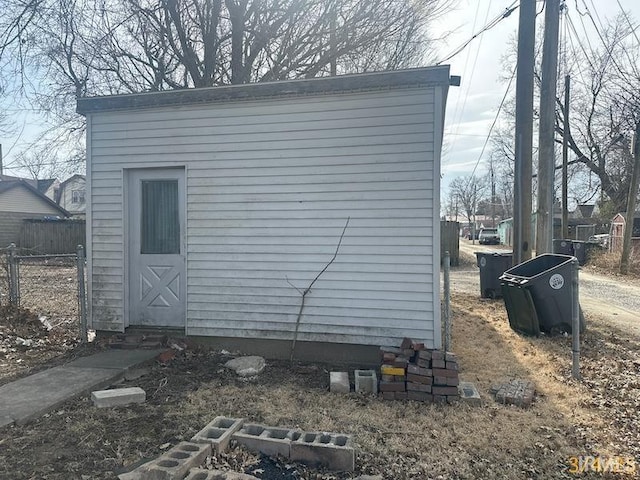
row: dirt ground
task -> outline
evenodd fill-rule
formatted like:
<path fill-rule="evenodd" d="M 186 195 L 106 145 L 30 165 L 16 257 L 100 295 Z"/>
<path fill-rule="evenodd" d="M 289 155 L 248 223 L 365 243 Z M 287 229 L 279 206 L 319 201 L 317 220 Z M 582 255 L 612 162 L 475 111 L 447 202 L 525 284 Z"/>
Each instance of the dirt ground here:
<path fill-rule="evenodd" d="M 640 352 L 638 339 L 587 312 L 589 327 L 582 344 L 582 382 L 570 380 L 571 337 L 524 338 L 510 330 L 502 301 L 485 299 L 454 284 L 452 303 L 454 351 L 459 355 L 461 379 L 476 382 L 483 399 L 483 407 L 471 407 L 465 404 L 438 406 L 407 402 L 388 402 L 371 396 L 329 394 L 328 389 L 328 365 L 269 361 L 266 370 L 252 381 L 241 380 L 222 366 L 230 355 L 198 348 L 183 350 L 168 364 L 153 363 L 145 376 L 122 386 L 141 386 L 147 393 L 147 403 L 124 408 L 94 409 L 86 395 L 69 401 L 55 411 L 26 425 L 5 427 L 0 431 L 0 478 L 23 479 L 111 479 L 134 464 L 156 456 L 177 442 L 189 438 L 217 415 L 239 417 L 276 426 L 352 434 L 357 444 L 356 472 L 334 473 L 255 456 L 236 446 L 229 453 L 213 459 L 214 467 L 251 473 L 262 479 L 350 479 L 362 474 L 380 474 L 386 479 L 568 479 L 576 476 L 569 472 L 570 456 L 621 456 L 640 462 Z M 525 378 L 536 382 L 537 398 L 530 410 L 496 404 L 488 391 L 495 382 L 512 378 Z M 56 350 L 55 331 L 34 332 L 34 338 L 48 340 L 39 348 L 52 354 L 33 360 L 27 346 L 0 358 L 5 365 L 24 363 L 36 369 L 91 350 L 75 348 Z M 16 326 L 17 318 L 0 314 L 2 339 Z M 579 478 L 631 478 L 632 475 L 592 473 Z M 27 373 L 29 368 L 1 368 L 0 377 Z M 472 262 L 467 258 L 460 268 L 463 278 L 474 275 Z"/>

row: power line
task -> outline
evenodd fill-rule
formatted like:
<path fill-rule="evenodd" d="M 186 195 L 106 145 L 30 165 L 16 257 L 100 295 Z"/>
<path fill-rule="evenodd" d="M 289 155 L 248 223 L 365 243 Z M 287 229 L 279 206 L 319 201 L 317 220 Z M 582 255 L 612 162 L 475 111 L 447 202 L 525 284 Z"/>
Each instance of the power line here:
<path fill-rule="evenodd" d="M 473 177 L 482 158 L 494 128 L 499 118 L 500 113 L 508 95 L 511 86 L 517 72 L 517 68 L 515 68 L 512 74 L 502 99 L 497 110 L 496 115 L 490 128 L 486 138 L 479 156 L 476 162 L 468 182 L 467 187 Z"/>
<path fill-rule="evenodd" d="M 456 125 L 455 133 L 457 134 L 459 130 L 461 121 L 464 114 L 472 83 L 475 72 L 483 37 L 480 37 L 480 40 L 476 50 L 474 59 L 468 79 L 466 83 L 468 86 L 465 91 L 464 97 L 461 108 L 458 116 L 459 98 L 457 102 L 453 117 L 454 124 Z M 474 17 L 474 22 L 472 30 L 473 32 L 475 29 L 476 23 L 480 7 L 480 2 L 478 2 Z M 491 0 L 490 0 L 484 20 L 485 25 L 486 24 L 491 7 Z M 465 73 L 466 71 L 466 67 L 469 63 L 469 59 L 471 50 L 467 50 L 467 58 L 465 64 Z M 451 147 L 452 149 L 455 144 L 456 140 L 454 137 Z"/>
<path fill-rule="evenodd" d="M 581 14 L 581 24 L 582 22 L 582 16 L 587 16 L 591 21 L 595 29 L 597 34 L 601 41 L 607 55 L 606 63 L 610 59 L 622 77 L 627 77 L 618 64 L 614 56 L 609 50 L 609 48 L 594 19 L 587 5 L 585 0 L 582 0 L 583 4 L 585 8 L 585 15 Z M 583 22 L 583 27 L 585 30 L 585 34 L 587 34 L 587 42 L 589 42 L 588 35 Z M 628 56 L 628 53 L 623 46 L 623 50 Z M 576 1 L 576 8 L 577 6 L 577 0 Z M 593 47 L 591 51 L 594 51 Z"/>
<path fill-rule="evenodd" d="M 472 41 L 478 37 L 483 33 L 493 28 L 498 24 L 504 19 L 511 15 L 518 7 L 519 0 L 515 0 L 510 6 L 506 8 L 504 12 L 500 14 L 487 24 L 479 31 L 448 55 L 436 63 L 435 65 L 439 65 L 448 60 L 452 58 L 466 48 Z"/>
<path fill-rule="evenodd" d="M 638 27 L 633 27 L 633 26 L 626 12 L 623 8 L 620 2 L 620 0 L 616 0 L 620 8 L 623 15 L 627 21 L 631 29 L 631 33 L 633 34 L 636 39 L 636 40 L 640 45 L 640 39 L 637 34 L 636 31 Z"/>

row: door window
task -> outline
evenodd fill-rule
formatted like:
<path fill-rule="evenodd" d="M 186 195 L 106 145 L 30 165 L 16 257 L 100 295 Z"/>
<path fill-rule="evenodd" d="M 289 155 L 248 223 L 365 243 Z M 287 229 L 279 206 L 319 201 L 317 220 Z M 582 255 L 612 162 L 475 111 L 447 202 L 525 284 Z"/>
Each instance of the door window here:
<path fill-rule="evenodd" d="M 143 180 L 141 184 L 142 201 L 141 218 L 141 254 L 180 254 L 180 248 L 179 197 L 177 180 Z"/>

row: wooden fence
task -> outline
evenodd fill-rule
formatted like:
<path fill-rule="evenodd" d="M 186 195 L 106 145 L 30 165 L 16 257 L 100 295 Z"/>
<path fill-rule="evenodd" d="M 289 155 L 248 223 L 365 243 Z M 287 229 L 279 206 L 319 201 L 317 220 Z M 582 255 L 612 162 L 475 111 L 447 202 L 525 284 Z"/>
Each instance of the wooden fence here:
<path fill-rule="evenodd" d="M 22 224 L 19 246 L 23 253 L 32 254 L 70 254 L 75 253 L 78 245 L 86 246 L 86 229 L 85 220 L 77 219 L 24 219 Z"/>
<path fill-rule="evenodd" d="M 459 222 L 447 221 L 441 221 L 440 226 L 441 234 L 440 239 L 441 261 L 443 260 L 445 251 L 449 251 L 451 266 L 459 266 L 459 238 L 460 226 Z"/>

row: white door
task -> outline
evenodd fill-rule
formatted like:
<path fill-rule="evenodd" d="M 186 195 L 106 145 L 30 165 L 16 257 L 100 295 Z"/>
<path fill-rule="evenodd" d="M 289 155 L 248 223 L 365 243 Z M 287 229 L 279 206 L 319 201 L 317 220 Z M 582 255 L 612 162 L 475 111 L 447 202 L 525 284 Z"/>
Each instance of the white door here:
<path fill-rule="evenodd" d="M 185 328 L 185 247 L 184 243 L 185 221 L 184 169 L 142 169 L 129 171 L 128 181 L 129 245 L 129 325 L 142 326 Z"/>

